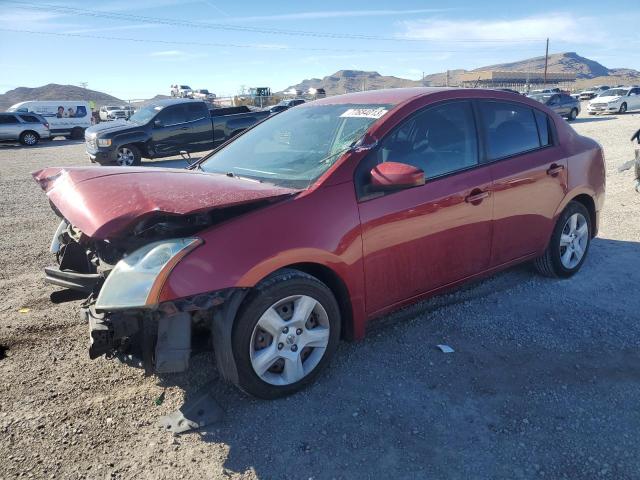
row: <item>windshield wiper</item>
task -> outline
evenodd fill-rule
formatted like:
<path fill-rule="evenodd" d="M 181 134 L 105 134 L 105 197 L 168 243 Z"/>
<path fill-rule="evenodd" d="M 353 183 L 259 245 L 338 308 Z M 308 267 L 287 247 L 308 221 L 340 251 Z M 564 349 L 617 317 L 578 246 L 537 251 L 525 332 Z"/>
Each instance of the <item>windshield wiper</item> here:
<path fill-rule="evenodd" d="M 231 178 L 235 178 L 243 180 L 250 181 L 256 183 L 263 183 L 263 181 L 262 180 L 241 176 L 229 171 L 225 173 L 226 176 Z"/>
<path fill-rule="evenodd" d="M 353 144 L 352 144 L 347 147 L 334 153 L 327 156 L 318 161 L 318 164 L 322 164 L 327 163 L 333 158 L 337 156 L 339 156 L 345 153 L 353 148 Z"/>

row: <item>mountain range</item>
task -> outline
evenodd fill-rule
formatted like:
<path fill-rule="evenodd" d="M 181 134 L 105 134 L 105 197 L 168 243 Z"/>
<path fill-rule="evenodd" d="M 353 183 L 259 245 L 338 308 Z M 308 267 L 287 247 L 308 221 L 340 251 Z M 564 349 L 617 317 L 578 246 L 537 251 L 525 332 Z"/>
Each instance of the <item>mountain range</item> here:
<path fill-rule="evenodd" d="M 82 100 L 95 102 L 98 107 L 103 105 L 112 104 L 120 105 L 126 102 L 105 93 L 72 85 L 63 85 L 52 83 L 43 86 L 34 88 L 24 87 L 19 87 L 0 95 L 0 110 L 5 110 L 13 104 L 29 100 Z"/>
<path fill-rule="evenodd" d="M 374 71 L 342 70 L 321 79 L 317 78 L 307 79 L 295 85 L 289 86 L 286 90 L 295 89 L 305 91 L 309 88 L 324 88 L 327 94 L 336 94 L 366 89 L 383 88 L 397 88 L 401 87 L 458 85 L 462 74 L 471 71 L 496 70 L 503 71 L 522 71 L 539 72 L 544 70 L 545 57 L 541 56 L 520 61 L 486 66 L 471 70 L 459 69 L 426 75 L 423 80 L 412 80 L 391 76 L 385 76 Z M 636 70 L 621 68 L 610 69 L 595 61 L 581 56 L 574 52 L 567 52 L 549 55 L 548 72 L 566 72 L 575 73 L 577 78 L 576 87 L 583 88 L 591 84 L 604 83 L 614 84 L 635 83 L 640 82 L 640 72 Z"/>
<path fill-rule="evenodd" d="M 470 70 L 458 69 L 426 75 L 423 80 L 414 80 L 391 76 L 386 76 L 374 71 L 340 70 L 321 79 L 317 78 L 308 79 L 287 88 L 305 91 L 312 87 L 317 88 L 324 88 L 327 94 L 338 94 L 366 89 L 398 88 L 400 87 L 458 85 L 462 74 Z M 548 72 L 571 72 L 576 74 L 577 78 L 575 85 L 577 89 L 598 84 L 607 84 L 612 85 L 621 84 L 640 83 L 640 71 L 626 68 L 610 69 L 595 61 L 581 56 L 573 51 L 549 55 Z M 28 100 L 84 100 L 96 102 L 96 106 L 111 104 L 119 105 L 126 102 L 105 93 L 72 85 L 51 84 L 36 88 L 20 87 L 0 95 L 0 111 L 16 103 Z M 512 71 L 542 71 L 544 67 L 544 56 L 519 61 L 486 66 L 471 71 L 491 70 Z M 153 98 L 169 98 L 164 95 L 158 95 Z"/>

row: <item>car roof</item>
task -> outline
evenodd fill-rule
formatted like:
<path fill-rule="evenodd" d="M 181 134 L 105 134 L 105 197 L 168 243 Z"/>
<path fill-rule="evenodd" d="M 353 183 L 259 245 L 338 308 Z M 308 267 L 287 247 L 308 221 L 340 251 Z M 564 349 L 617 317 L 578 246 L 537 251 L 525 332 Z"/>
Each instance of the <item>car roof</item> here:
<path fill-rule="evenodd" d="M 412 87 L 408 88 L 398 88 L 375 90 L 360 92 L 355 92 L 316 100 L 312 103 L 316 105 L 326 104 L 347 103 L 387 104 L 398 104 L 408 100 L 414 98 L 453 89 L 446 87 Z"/>

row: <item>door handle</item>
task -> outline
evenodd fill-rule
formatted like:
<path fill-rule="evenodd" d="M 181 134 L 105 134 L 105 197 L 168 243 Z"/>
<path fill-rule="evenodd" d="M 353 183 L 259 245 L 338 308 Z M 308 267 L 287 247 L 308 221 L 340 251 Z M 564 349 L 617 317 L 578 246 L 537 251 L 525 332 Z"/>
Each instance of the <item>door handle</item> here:
<path fill-rule="evenodd" d="M 474 190 L 471 194 L 465 197 L 465 202 L 477 205 L 478 204 L 484 199 L 490 196 L 490 192 L 488 191 L 484 191 Z"/>
<path fill-rule="evenodd" d="M 546 171 L 547 175 L 554 176 L 558 175 L 558 174 L 565 169 L 564 165 L 559 165 L 554 163 L 550 166 L 548 170 Z"/>

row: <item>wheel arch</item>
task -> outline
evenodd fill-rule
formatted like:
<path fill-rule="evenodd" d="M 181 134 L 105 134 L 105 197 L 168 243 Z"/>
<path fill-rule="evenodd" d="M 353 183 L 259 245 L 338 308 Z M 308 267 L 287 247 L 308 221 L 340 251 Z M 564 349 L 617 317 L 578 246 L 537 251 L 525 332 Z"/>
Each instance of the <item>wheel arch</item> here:
<path fill-rule="evenodd" d="M 283 270 L 296 270 L 312 276 L 316 278 L 327 286 L 333 294 L 339 306 L 342 321 L 341 334 L 341 338 L 348 340 L 354 340 L 359 338 L 363 335 L 357 330 L 352 300 L 350 292 L 345 281 L 338 272 L 328 266 L 315 262 L 299 261 L 276 266 L 277 268 L 269 269 L 267 274 L 264 270 L 260 278 L 252 281 L 254 287 L 269 277 Z"/>
<path fill-rule="evenodd" d="M 26 129 L 21 132 L 19 136 L 20 140 L 25 135 L 29 133 L 30 133 L 34 134 L 39 140 L 41 138 L 40 134 L 37 131 L 29 129 Z"/>
<path fill-rule="evenodd" d="M 585 189 L 578 189 L 569 193 L 557 209 L 554 215 L 554 225 L 558 217 L 571 201 L 575 201 L 582 204 L 586 208 L 589 213 L 592 226 L 592 238 L 596 236 L 598 231 L 598 216 L 594 197 L 595 193 L 592 191 Z"/>
<path fill-rule="evenodd" d="M 141 155 L 145 155 L 147 152 L 147 150 L 145 142 L 139 141 L 132 141 L 130 142 L 124 143 L 118 146 L 118 149 L 124 147 L 129 146 L 133 146 L 137 148 L 140 151 Z"/>
<path fill-rule="evenodd" d="M 582 204 L 586 208 L 589 213 L 592 227 L 592 238 L 596 236 L 598 227 L 597 223 L 597 219 L 595 203 L 593 197 L 585 193 L 581 193 L 573 197 L 570 201 L 575 201 Z"/>
<path fill-rule="evenodd" d="M 349 292 L 345 283 L 341 277 L 333 270 L 325 265 L 309 262 L 302 262 L 293 264 L 283 267 L 283 269 L 294 269 L 308 274 L 318 279 L 330 289 L 339 305 L 342 323 L 341 330 L 341 339 L 352 340 L 355 338 L 354 333 L 353 309 Z"/>

